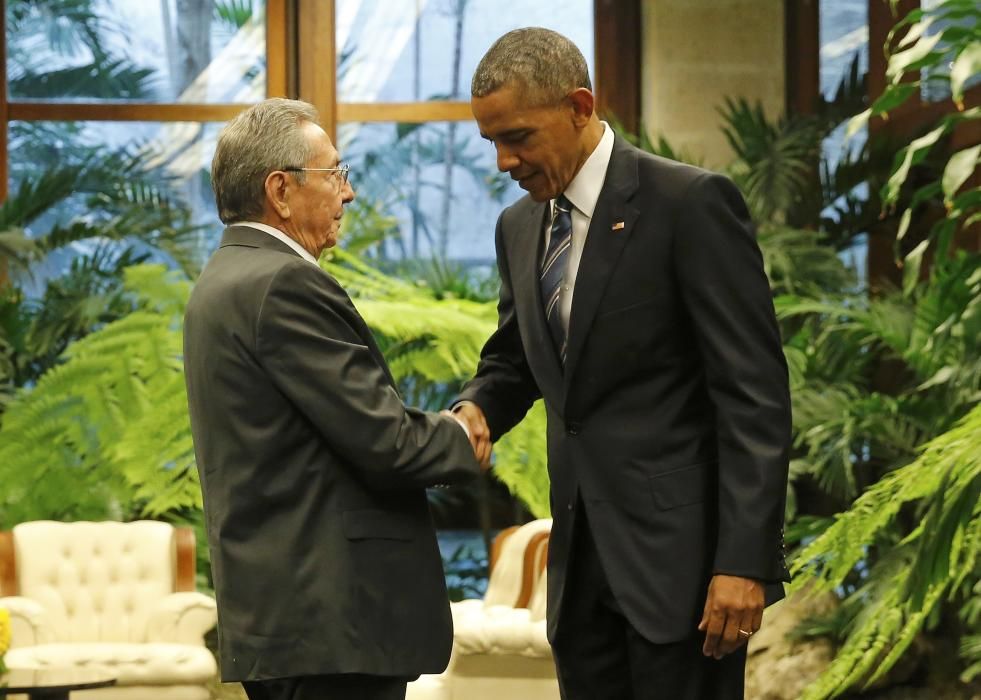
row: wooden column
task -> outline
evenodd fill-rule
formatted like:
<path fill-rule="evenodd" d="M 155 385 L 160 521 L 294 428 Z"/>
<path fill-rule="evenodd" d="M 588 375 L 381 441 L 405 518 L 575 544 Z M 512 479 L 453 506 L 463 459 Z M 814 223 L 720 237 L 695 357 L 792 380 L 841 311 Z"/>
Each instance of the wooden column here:
<path fill-rule="evenodd" d="M 597 111 L 602 118 L 613 118 L 631 133 L 636 133 L 640 125 L 641 55 L 641 19 L 640 0 L 595 0 L 594 8 L 595 60 L 594 91 L 597 98 Z"/>
<path fill-rule="evenodd" d="M 818 0 L 785 0 L 785 68 L 786 110 L 788 114 L 809 115 L 816 113 L 820 92 L 820 37 L 819 4 Z"/>
<path fill-rule="evenodd" d="M 297 0 L 296 26 L 297 44 L 297 97 L 314 105 L 319 111 L 322 125 L 332 139 L 336 139 L 336 61 L 335 0 Z"/>
<path fill-rule="evenodd" d="M 289 97 L 288 87 L 289 63 L 289 27 L 290 3 L 285 0 L 267 0 L 266 13 L 267 97 Z"/>

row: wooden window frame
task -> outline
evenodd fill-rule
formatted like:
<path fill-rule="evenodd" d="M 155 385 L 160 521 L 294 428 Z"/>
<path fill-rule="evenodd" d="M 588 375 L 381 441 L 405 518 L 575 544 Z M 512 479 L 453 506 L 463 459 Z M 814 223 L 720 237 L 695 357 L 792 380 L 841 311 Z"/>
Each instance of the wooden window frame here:
<path fill-rule="evenodd" d="M 377 103 L 338 102 L 336 98 L 336 46 L 334 40 L 335 0 L 266 0 L 267 96 L 285 96 L 305 100 L 317 107 L 326 130 L 334 137 L 337 122 L 472 122 L 469 101 Z M 0 0 L 0 57 L 3 63 L 3 74 L 0 78 L 0 201 L 6 200 L 9 174 L 8 125 L 11 120 L 58 121 L 224 122 L 251 105 L 238 103 L 181 103 L 36 101 L 8 100 L 6 74 L 6 0 Z M 614 116 L 629 130 L 635 131 L 640 121 L 640 67 L 641 53 L 640 0 L 594 0 L 597 111 Z M 604 86 L 616 84 L 617 90 L 606 90 Z"/>

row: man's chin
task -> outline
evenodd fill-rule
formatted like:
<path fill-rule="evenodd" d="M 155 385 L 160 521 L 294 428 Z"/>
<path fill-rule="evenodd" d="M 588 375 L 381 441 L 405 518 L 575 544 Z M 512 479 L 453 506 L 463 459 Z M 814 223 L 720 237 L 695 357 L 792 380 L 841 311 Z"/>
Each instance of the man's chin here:
<path fill-rule="evenodd" d="M 546 190 L 546 187 L 532 185 L 527 187 L 523 184 L 519 182 L 519 186 L 521 186 L 535 202 L 546 202 L 558 196 Z"/>
<path fill-rule="evenodd" d="M 542 203 L 550 201 L 552 198 L 546 192 L 538 191 L 533 192 L 529 191 L 528 193 L 532 200 L 538 203 Z"/>

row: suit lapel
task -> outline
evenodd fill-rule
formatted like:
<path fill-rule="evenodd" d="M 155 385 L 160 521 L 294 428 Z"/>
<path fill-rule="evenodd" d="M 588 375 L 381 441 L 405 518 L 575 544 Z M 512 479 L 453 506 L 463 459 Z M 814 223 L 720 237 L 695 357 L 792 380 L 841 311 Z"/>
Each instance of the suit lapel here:
<path fill-rule="evenodd" d="M 562 387 L 562 372 L 545 316 L 539 280 L 539 267 L 544 245 L 544 229 L 548 205 L 544 203 L 532 203 L 529 215 L 517 218 L 522 222 L 521 228 L 515 232 L 513 255 L 510 259 L 513 272 L 514 297 L 516 305 L 521 305 L 523 300 L 529 300 L 526 308 L 522 308 L 518 315 L 522 336 L 525 340 L 526 352 L 531 351 L 529 361 L 534 364 L 536 377 L 543 395 L 548 396 L 552 405 L 559 405 L 557 399 Z"/>
<path fill-rule="evenodd" d="M 639 213 L 630 200 L 638 187 L 637 157 L 626 142 L 617 136 L 604 185 L 593 213 L 577 275 L 570 317 L 564 382 L 566 395 L 584 344 L 609 280 L 632 230 Z"/>

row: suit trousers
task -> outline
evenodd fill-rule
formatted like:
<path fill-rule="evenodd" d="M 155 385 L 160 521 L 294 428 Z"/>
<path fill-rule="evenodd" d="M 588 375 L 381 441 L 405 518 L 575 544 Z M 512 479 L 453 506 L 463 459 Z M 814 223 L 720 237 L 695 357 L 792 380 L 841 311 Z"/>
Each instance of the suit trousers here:
<path fill-rule="evenodd" d="M 743 699 L 746 645 L 719 660 L 704 656 L 701 651 L 705 636 L 696 630 L 690 638 L 667 644 L 655 644 L 640 635 L 625 617 L 613 594 L 598 555 L 581 500 L 577 505 L 573 542 L 563 601 L 552 645 L 562 700 L 739 700 Z"/>
<path fill-rule="evenodd" d="M 407 679 L 357 674 L 336 674 L 292 677 L 288 678 L 241 682 L 249 700 L 404 700 L 406 693 Z"/>

